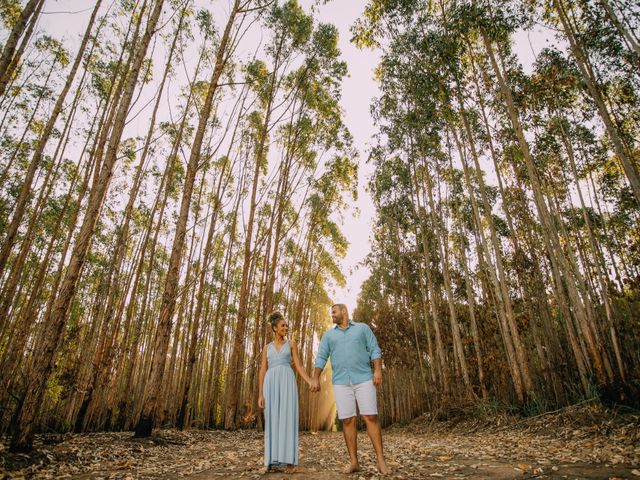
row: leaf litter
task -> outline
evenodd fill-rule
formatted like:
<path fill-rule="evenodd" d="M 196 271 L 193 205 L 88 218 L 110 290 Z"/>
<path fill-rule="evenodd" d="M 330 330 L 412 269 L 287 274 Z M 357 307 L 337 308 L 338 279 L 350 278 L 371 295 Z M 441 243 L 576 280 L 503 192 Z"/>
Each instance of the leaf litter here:
<path fill-rule="evenodd" d="M 565 408 L 561 411 L 524 419 L 506 415 L 474 418 L 462 416 L 444 421 L 434 421 L 431 415 L 423 415 L 407 425 L 387 427 L 383 434 L 386 457 L 395 479 L 464 478 L 489 479 L 530 478 L 640 479 L 640 414 L 605 409 L 597 405 Z M 345 478 L 356 480 L 382 478 L 377 472 L 374 452 L 365 432 L 360 432 L 358 440 L 361 471 L 349 476 L 339 473 L 347 458 L 341 432 L 300 432 L 300 466 L 293 474 L 282 471 L 262 473 L 263 434 L 252 430 L 220 431 L 160 429 L 151 438 L 137 439 L 129 432 L 46 435 L 37 435 L 31 454 L 13 454 L 8 451 L 8 437 L 0 441 L 0 479 L 117 479 L 122 480 L 184 478 L 204 480 L 221 478 L 310 479 L 327 480 Z"/>

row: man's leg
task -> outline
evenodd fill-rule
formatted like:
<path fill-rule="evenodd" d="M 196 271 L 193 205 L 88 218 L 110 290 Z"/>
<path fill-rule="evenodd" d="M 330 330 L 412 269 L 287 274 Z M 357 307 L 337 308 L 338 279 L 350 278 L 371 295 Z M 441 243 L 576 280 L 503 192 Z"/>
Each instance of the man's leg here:
<path fill-rule="evenodd" d="M 339 418 L 342 422 L 342 428 L 345 441 L 351 462 L 343 469 L 343 473 L 351 473 L 359 470 L 359 466 L 357 456 L 357 450 L 356 399 L 354 389 L 352 385 L 333 385 L 334 395 Z"/>
<path fill-rule="evenodd" d="M 384 460 L 381 430 L 377 415 L 362 415 L 366 425 L 368 434 L 372 442 L 377 458 L 377 463 L 379 471 L 384 475 L 391 473 Z"/>
<path fill-rule="evenodd" d="M 359 470 L 359 465 L 357 457 L 357 427 L 356 416 L 350 417 L 342 420 L 342 428 L 345 441 L 350 459 L 350 464 L 344 468 L 343 473 L 352 473 Z"/>
<path fill-rule="evenodd" d="M 358 406 L 366 425 L 368 434 L 372 442 L 377 458 L 377 464 L 379 471 L 384 475 L 391 473 L 386 464 L 384 458 L 383 451 L 381 429 L 378 421 L 377 410 L 377 405 L 376 388 L 372 381 L 370 380 L 356 385 L 355 392 Z"/>

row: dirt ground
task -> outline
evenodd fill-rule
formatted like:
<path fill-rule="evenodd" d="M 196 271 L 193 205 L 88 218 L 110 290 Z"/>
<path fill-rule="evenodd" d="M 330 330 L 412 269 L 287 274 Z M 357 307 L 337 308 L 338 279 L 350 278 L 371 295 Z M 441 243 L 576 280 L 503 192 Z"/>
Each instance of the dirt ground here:
<path fill-rule="evenodd" d="M 386 428 L 383 434 L 387 459 L 395 479 L 460 478 L 479 479 L 545 478 L 553 479 L 640 479 L 640 416 L 606 411 L 595 405 L 532 418 L 499 417 L 433 423 L 426 415 L 407 426 Z M 72 435 L 38 435 L 34 452 L 26 456 L 7 453 L 7 439 L 0 445 L 0 478 L 71 479 L 165 479 L 182 478 L 200 480 L 247 478 L 282 479 L 379 479 L 375 466 L 375 456 L 365 432 L 359 434 L 359 454 L 362 470 L 356 474 L 344 475 L 338 472 L 347 458 L 341 432 L 300 433 L 300 472 L 290 474 L 279 472 L 261 474 L 263 436 L 257 431 L 179 431 L 168 429 L 159 431 L 150 439 L 135 439 L 127 432 Z"/>

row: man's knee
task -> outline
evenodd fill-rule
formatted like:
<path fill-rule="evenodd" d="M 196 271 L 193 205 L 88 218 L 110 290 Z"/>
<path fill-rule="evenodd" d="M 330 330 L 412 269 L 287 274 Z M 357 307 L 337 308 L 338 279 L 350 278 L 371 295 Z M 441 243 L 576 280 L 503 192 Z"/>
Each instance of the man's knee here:
<path fill-rule="evenodd" d="M 366 423 L 377 423 L 378 419 L 378 415 L 376 414 L 372 415 L 362 415 L 363 418 Z"/>
<path fill-rule="evenodd" d="M 356 418 L 357 417 L 353 416 L 341 420 L 344 426 L 350 426 L 356 423 Z"/>

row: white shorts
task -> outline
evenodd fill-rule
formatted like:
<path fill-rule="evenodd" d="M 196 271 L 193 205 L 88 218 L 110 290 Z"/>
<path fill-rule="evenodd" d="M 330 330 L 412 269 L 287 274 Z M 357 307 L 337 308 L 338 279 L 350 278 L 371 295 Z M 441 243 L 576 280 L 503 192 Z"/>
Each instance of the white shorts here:
<path fill-rule="evenodd" d="M 356 403 L 361 415 L 377 415 L 377 407 L 376 388 L 372 380 L 370 380 L 354 385 L 333 385 L 334 393 L 339 419 L 344 419 L 356 416 Z"/>

